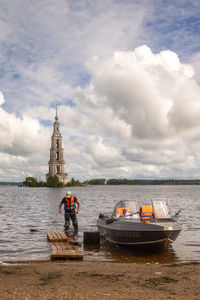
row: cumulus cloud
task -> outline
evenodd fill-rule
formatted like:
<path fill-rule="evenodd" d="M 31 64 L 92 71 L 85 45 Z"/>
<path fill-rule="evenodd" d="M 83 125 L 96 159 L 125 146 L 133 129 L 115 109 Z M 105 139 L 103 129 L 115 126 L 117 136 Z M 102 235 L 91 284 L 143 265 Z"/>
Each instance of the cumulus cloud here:
<path fill-rule="evenodd" d="M 114 165 L 114 161 L 118 163 L 118 167 L 122 161 L 124 165 L 132 163 L 132 176 L 137 175 L 135 165 L 140 165 L 141 171 L 158 176 L 177 176 L 184 164 L 190 165 L 195 152 L 200 126 L 199 120 L 200 116 L 200 88 L 194 77 L 194 70 L 191 65 L 182 63 L 179 59 L 177 54 L 169 50 L 158 53 L 153 53 L 150 48 L 145 45 L 128 52 L 117 52 L 111 57 L 107 59 L 101 59 L 95 57 L 86 63 L 91 76 L 91 81 L 88 87 L 79 91 L 76 101 L 78 109 L 87 111 L 89 118 L 99 125 L 102 139 L 95 139 L 96 147 L 87 147 L 91 154 L 97 153 L 95 158 L 98 162 L 98 154 L 102 143 L 108 145 L 107 162 L 107 167 Z M 177 165 L 176 174 L 171 174 L 170 168 Z M 113 148 L 119 155 L 113 156 Z M 111 153 L 112 160 L 108 158 Z M 102 155 L 107 152 L 102 150 Z"/>
<path fill-rule="evenodd" d="M 95 91 L 101 98 L 105 104 L 109 105 L 114 110 L 115 115 L 132 127 L 132 135 L 140 139 L 157 138 L 165 138 L 170 135 L 176 134 L 177 130 L 188 129 L 197 125 L 200 106 L 199 105 L 199 95 L 200 89 L 193 77 L 194 72 L 191 66 L 182 64 L 179 60 L 177 55 L 171 51 L 163 51 L 159 54 L 155 54 L 146 46 L 141 46 L 130 52 L 116 52 L 113 57 L 103 61 L 96 58 L 86 63 L 92 75 L 93 84 L 95 87 Z M 192 107 L 189 111 L 187 106 Z"/>
<path fill-rule="evenodd" d="M 9 174 L 10 171 L 12 177 L 18 179 L 22 177 L 22 173 L 26 170 L 29 172 L 30 167 L 28 166 L 30 157 L 39 154 L 39 155 L 48 153 L 50 132 L 49 128 L 44 127 L 40 124 L 38 120 L 31 117 L 25 115 L 21 118 L 17 117 L 15 114 L 6 112 L 1 106 L 0 109 L 0 166 L 1 170 L 6 170 L 5 174 Z M 0 101 L 2 105 L 5 101 L 2 91 L 0 94 Z M 40 168 L 38 164 L 37 169 Z M 41 165 L 41 159 L 40 162 Z"/>
<path fill-rule="evenodd" d="M 92 156 L 95 162 L 97 163 L 106 165 L 108 167 L 112 167 L 112 164 L 114 161 L 115 165 L 118 160 L 119 162 L 120 156 L 118 152 L 117 152 L 116 148 L 108 146 L 107 146 L 103 143 L 103 139 L 100 137 L 95 136 L 91 136 L 89 140 L 87 142 L 86 151 L 90 153 Z M 116 164 L 119 165 L 119 163 Z"/>
<path fill-rule="evenodd" d="M 25 117 L 23 119 L 17 118 L 14 114 L 10 114 L 6 112 L 0 107 L 0 138 L 1 142 L 0 145 L 0 151 L 15 155 L 24 156 L 36 153 L 37 151 L 43 152 L 48 144 L 47 143 L 48 141 L 46 137 L 46 133 L 50 131 L 41 127 L 38 120 Z"/>
<path fill-rule="evenodd" d="M 3 93 L 0 91 L 0 105 L 1 105 L 5 102 Z"/>
<path fill-rule="evenodd" d="M 113 177 L 114 173 L 121 177 L 174 177 L 183 175 L 182 170 L 193 168 L 193 176 L 198 175 L 198 170 L 193 166 L 199 159 L 196 153 L 199 136 L 199 121 L 200 114 L 199 87 L 194 77 L 194 71 L 191 65 L 183 64 L 179 59 L 177 54 L 169 50 L 154 54 L 148 46 L 140 46 L 133 51 L 125 52 L 116 52 L 110 58 L 102 59 L 94 56 L 86 65 L 91 76 L 91 82 L 84 88 L 77 88 L 73 106 L 59 105 L 59 117 L 61 121 L 67 168 L 71 173 L 85 176 L 102 176 Z M 26 115 L 32 118 L 44 120 L 53 120 L 55 113 L 55 109 L 43 107 L 27 110 Z M 84 172 L 87 167 L 87 175 Z"/>
<path fill-rule="evenodd" d="M 135 49 L 134 51 L 116 52 L 108 58 L 93 57 L 86 64 L 92 80 L 86 87 L 76 87 L 75 94 L 71 102 L 57 106 L 63 140 L 66 170 L 70 176 L 82 179 L 88 179 L 92 177 L 130 177 L 134 178 L 183 177 L 196 177 L 200 175 L 199 170 L 196 166 L 200 163 L 199 157 L 200 139 L 200 102 L 199 98 L 200 88 L 194 77 L 194 70 L 191 65 L 182 63 L 177 54 L 169 50 L 154 54 L 149 47 L 145 45 Z M 55 115 L 55 108 L 44 105 L 30 108 L 24 111 L 21 118 L 0 108 L 1 122 L 0 151 L 16 157 L 26 157 L 26 162 L 23 162 L 27 174 L 35 173 L 42 174 L 47 172 L 48 150 L 50 143 L 50 138 L 52 131 L 52 125 Z M 3 94 L 1 94 L 1 104 L 4 100 Z M 41 167 L 36 170 L 37 163 Z"/>

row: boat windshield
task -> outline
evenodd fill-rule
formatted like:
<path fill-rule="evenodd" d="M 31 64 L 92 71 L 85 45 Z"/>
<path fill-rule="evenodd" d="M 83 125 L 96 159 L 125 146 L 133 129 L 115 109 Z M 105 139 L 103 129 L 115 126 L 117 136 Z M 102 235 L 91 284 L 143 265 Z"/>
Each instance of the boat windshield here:
<path fill-rule="evenodd" d="M 122 217 L 138 219 L 138 213 L 137 205 L 136 201 L 120 201 L 116 206 L 113 213 L 113 217 L 118 218 L 118 217 Z"/>
<path fill-rule="evenodd" d="M 153 208 L 155 215 L 156 218 L 170 218 L 169 210 L 167 202 L 163 200 L 152 200 Z"/>

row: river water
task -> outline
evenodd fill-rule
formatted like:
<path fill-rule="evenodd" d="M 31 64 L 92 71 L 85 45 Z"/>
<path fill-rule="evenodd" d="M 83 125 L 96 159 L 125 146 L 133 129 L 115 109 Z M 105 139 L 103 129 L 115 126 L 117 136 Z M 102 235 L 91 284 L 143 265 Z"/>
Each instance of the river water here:
<path fill-rule="evenodd" d="M 78 198 L 81 206 L 80 212 L 78 216 L 79 226 L 79 231 L 78 238 L 82 243 L 84 231 L 96 230 L 96 223 L 98 218 L 99 212 L 105 212 L 112 211 L 116 203 L 120 200 L 124 199 L 129 200 L 134 199 L 148 202 L 152 199 L 162 198 L 167 199 L 172 210 L 176 211 L 181 209 L 181 215 L 180 220 L 182 224 L 182 231 L 175 243 L 164 248 L 160 249 L 151 249 L 146 250 L 122 247 L 111 245 L 103 240 L 98 248 L 81 246 L 84 254 L 84 260 L 97 261 L 111 261 L 136 263 L 140 262 L 159 263 L 173 263 L 189 261 L 200 261 L 200 186 L 123 186 L 98 186 L 80 187 L 70 188 L 71 192 Z M 29 188 L 7 187 L 0 187 L 0 261 L 11 262 L 33 260 L 49 260 L 51 251 L 47 239 L 47 232 L 63 231 L 64 219 L 64 215 L 58 214 L 58 206 L 61 200 L 64 196 L 67 190 L 66 188 Z"/>

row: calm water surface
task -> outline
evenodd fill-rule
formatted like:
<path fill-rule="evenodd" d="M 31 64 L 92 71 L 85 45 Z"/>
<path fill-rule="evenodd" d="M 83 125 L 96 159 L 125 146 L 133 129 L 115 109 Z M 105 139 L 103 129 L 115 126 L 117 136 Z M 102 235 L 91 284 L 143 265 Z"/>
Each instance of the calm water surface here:
<path fill-rule="evenodd" d="M 78 238 L 82 243 L 84 231 L 95 230 L 98 217 L 100 211 L 105 212 L 112 211 L 115 204 L 120 200 L 125 199 L 129 200 L 133 199 L 145 201 L 161 198 L 167 199 L 173 212 L 181 209 L 181 221 L 183 229 L 175 243 L 167 248 L 147 250 L 120 247 L 111 245 L 103 240 L 98 248 L 87 247 L 83 246 L 84 256 L 84 260 L 130 262 L 148 262 L 171 263 L 189 261 L 193 260 L 200 261 L 200 186 L 92 186 L 83 188 L 71 188 L 72 193 L 79 198 L 81 206 L 80 212 L 78 216 L 79 226 L 79 234 Z M 10 262 L 32 260 L 49 260 L 51 251 L 46 236 L 47 232 L 63 231 L 64 220 L 64 216 L 58 213 L 58 205 L 68 189 L 30 188 L 6 187 L 0 187 L 0 261 L 8 261 Z"/>

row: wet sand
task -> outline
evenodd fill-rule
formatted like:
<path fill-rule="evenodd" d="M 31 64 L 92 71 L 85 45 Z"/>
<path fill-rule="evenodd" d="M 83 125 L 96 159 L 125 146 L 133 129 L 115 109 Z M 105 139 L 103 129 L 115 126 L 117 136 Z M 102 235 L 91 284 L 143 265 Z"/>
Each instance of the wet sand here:
<path fill-rule="evenodd" d="M 72 299 L 79 300 L 110 299 L 128 299 L 132 300 L 151 299 L 200 299 L 200 264 L 190 263 L 177 265 L 145 264 L 102 262 L 92 262 L 62 261 L 60 262 L 31 262 L 24 264 L 18 264 L 0 265 L 0 299 L 5 300 L 40 300 Z"/>

